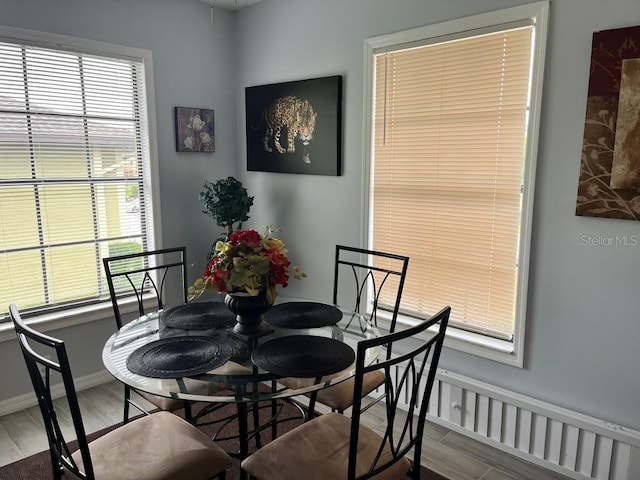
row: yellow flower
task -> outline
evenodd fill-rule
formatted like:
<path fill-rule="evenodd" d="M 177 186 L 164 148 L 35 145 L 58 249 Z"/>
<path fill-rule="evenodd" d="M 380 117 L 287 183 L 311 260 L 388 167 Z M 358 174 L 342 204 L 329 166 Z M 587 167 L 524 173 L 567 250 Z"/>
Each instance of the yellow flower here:
<path fill-rule="evenodd" d="M 283 241 L 277 238 L 273 237 L 264 237 L 262 241 L 263 245 L 264 245 L 265 249 L 275 248 L 279 253 L 284 254 L 288 253 L 288 252 L 284 245 Z"/>
<path fill-rule="evenodd" d="M 222 253 L 226 255 L 228 254 L 232 247 L 229 242 L 224 242 L 220 240 L 216 242 L 215 250 Z"/>

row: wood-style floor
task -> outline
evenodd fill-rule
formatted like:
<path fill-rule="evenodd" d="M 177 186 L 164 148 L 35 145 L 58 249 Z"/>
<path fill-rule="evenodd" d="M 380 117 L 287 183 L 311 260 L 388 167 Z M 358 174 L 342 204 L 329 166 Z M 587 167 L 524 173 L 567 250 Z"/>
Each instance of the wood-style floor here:
<path fill-rule="evenodd" d="M 567 480 L 567 477 L 549 471 L 437 425 L 428 422 L 423 445 L 422 464 L 452 480 Z M 8 464 L 48 448 L 39 408 L 35 406 L 28 409 L 0 417 L 0 465 Z M 121 421 L 123 391 L 120 383 L 113 381 L 78 393 L 86 430 L 90 433 L 112 425 Z M 383 406 L 379 404 L 367 411 L 363 420 L 370 428 L 376 429 L 382 422 Z M 62 418 L 63 428 L 69 428 L 69 418 Z"/>

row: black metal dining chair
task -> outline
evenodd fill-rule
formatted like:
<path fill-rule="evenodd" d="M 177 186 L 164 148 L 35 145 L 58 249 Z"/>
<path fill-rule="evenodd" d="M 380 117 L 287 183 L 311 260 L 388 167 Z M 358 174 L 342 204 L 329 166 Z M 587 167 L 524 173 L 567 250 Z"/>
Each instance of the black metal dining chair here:
<path fill-rule="evenodd" d="M 360 313 L 368 317 L 371 323 L 378 327 L 378 318 L 384 312 L 389 321 L 389 331 L 393 332 L 395 328 L 410 257 L 384 252 L 340 245 L 336 245 L 335 252 L 333 292 L 332 299 L 333 303 L 346 308 L 356 313 Z M 370 306 L 367 310 L 367 299 L 370 299 Z"/>
<path fill-rule="evenodd" d="M 141 316 L 165 308 L 167 290 L 177 292 L 175 302 L 186 303 L 188 290 L 187 277 L 186 247 L 175 247 L 113 256 L 102 259 L 109 289 L 117 329 L 122 328 L 124 321 L 124 305 L 134 300 L 136 316 Z M 142 391 L 132 390 L 160 410 L 173 411 L 184 408 L 186 420 L 192 423 L 193 419 L 191 404 L 185 401 L 153 395 Z M 125 384 L 124 389 L 124 424 L 129 421 L 129 405 L 144 413 L 149 413 L 131 397 L 132 388 Z"/>
<path fill-rule="evenodd" d="M 384 315 L 388 320 L 390 333 L 395 331 L 400 304 L 409 262 L 409 257 L 377 251 L 340 245 L 336 245 L 335 253 L 333 293 L 332 299 L 333 303 L 353 312 L 353 316 L 346 326 L 353 327 L 352 322 L 361 322 L 360 315 L 366 317 L 366 321 L 378 327 L 378 319 Z M 315 404 L 319 403 L 330 407 L 333 412 L 343 413 L 354 404 L 354 382 L 352 378 L 335 385 L 310 394 L 309 415 L 313 415 Z M 374 370 L 365 375 L 361 395 L 366 396 L 381 386 L 386 379 L 383 370 Z M 286 379 L 281 382 L 288 387 L 301 382 L 296 379 Z M 380 395 L 363 407 L 364 411 L 380 400 L 382 396 Z M 391 352 L 387 351 L 385 355 L 389 356 Z"/>
<path fill-rule="evenodd" d="M 22 320 L 16 307 L 13 303 L 9 311 L 41 411 L 48 440 L 54 480 L 71 477 L 86 480 L 208 480 L 216 477 L 224 480 L 226 471 L 231 465 L 231 458 L 202 432 L 179 417 L 167 412 L 160 412 L 141 417 L 111 431 L 91 442 L 87 439 L 64 341 L 42 334 L 27 326 Z M 75 435 L 78 445 L 77 450 L 72 452 L 59 419 L 71 416 L 73 427 L 71 436 Z M 53 401 L 52 388 L 60 377 L 64 389 L 66 402 L 59 400 Z"/>
<path fill-rule="evenodd" d="M 353 411 L 350 418 L 337 413 L 329 413 L 315 418 L 290 431 L 266 445 L 243 461 L 240 467 L 254 479 L 261 480 L 320 480 L 338 478 L 350 480 L 360 479 L 395 480 L 408 476 L 415 480 L 420 479 L 420 462 L 427 411 L 451 309 L 446 306 L 434 316 L 412 327 L 379 337 L 360 341 L 357 347 Z M 374 431 L 360 423 L 364 376 L 381 368 L 385 374 L 385 420 Z M 376 364 L 366 365 L 367 350 L 383 347 L 394 354 Z"/>

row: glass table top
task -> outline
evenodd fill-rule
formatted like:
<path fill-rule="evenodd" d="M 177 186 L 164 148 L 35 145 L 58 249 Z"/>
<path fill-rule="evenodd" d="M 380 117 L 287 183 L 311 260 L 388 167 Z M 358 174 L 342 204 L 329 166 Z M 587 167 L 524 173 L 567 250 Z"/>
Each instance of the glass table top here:
<path fill-rule="evenodd" d="M 192 401 L 237 403 L 262 401 L 289 397 L 328 387 L 350 378 L 355 372 L 354 361 L 357 342 L 364 339 L 377 337 L 381 334 L 363 315 L 311 300 L 283 298 L 275 308 L 279 315 L 268 312 L 264 317 L 271 320 L 269 333 L 256 337 L 243 336 L 233 332 L 234 321 L 221 306 L 219 302 L 199 302 L 188 304 L 185 309 L 168 309 L 143 316 L 125 325 L 108 339 L 103 349 L 102 357 L 107 370 L 117 379 L 135 389 L 161 396 Z M 193 346 L 198 349 L 186 355 L 188 361 L 202 362 L 204 373 L 196 368 L 150 368 L 151 373 L 139 374 L 140 363 L 160 361 L 165 357 L 186 358 L 180 348 Z M 373 350 L 365 361 L 367 365 L 374 362 L 381 350 Z M 330 325 L 320 326 L 323 322 L 319 318 L 325 311 L 328 315 Z M 291 328 L 284 328 L 283 316 L 291 316 Z M 308 312 L 310 328 L 305 328 L 305 312 Z M 333 373 L 316 377 L 326 371 Z M 277 381 L 289 375 L 281 384 Z"/>

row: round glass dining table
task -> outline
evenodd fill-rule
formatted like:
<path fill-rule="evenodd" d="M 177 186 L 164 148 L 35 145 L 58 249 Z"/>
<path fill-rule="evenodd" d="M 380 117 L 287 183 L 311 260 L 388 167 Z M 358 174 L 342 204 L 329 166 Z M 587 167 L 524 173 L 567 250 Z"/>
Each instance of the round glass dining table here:
<path fill-rule="evenodd" d="M 110 337 L 103 348 L 102 356 L 105 367 L 118 380 L 135 389 L 152 394 L 176 399 L 217 403 L 253 403 L 286 398 L 313 392 L 341 382 L 353 376 L 356 345 L 359 340 L 380 336 L 379 330 L 368 321 L 366 316 L 312 300 L 280 298 L 277 304 L 262 316 L 269 332 L 258 336 L 245 336 L 234 333 L 235 318 L 221 301 L 195 302 L 145 315 L 128 323 Z M 365 361 L 368 365 L 375 361 L 380 351 L 373 351 Z M 176 365 L 186 361 L 186 365 Z"/>

